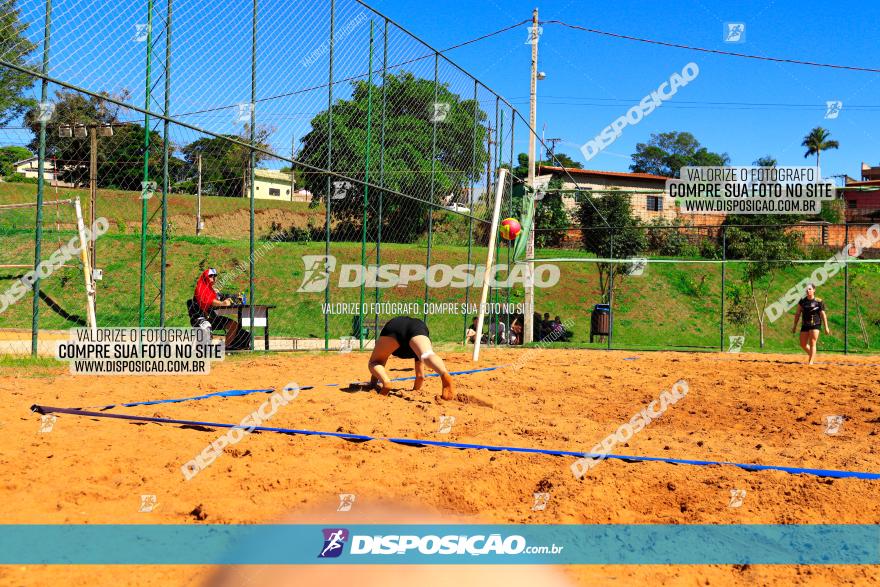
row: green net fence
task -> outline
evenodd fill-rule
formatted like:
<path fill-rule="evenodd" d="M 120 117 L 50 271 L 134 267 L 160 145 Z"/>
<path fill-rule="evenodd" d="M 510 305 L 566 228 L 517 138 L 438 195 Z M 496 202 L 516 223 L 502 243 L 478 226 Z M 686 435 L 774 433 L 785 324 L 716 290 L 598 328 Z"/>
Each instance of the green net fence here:
<path fill-rule="evenodd" d="M 4 293 L 0 318 L 0 353 L 51 352 L 66 329 L 88 324 L 88 283 L 92 282 L 98 326 L 187 326 L 196 279 L 205 269 L 216 268 L 221 291 L 246 296 L 248 302 L 238 319 L 249 325 L 251 307 L 268 307 L 270 329 L 253 326 L 254 349 L 346 349 L 368 347 L 391 315 L 404 314 L 425 318 L 437 342 L 461 343 L 475 311 L 480 289 L 467 281 L 447 282 L 455 267 L 485 264 L 494 193 L 502 193 L 502 217 L 522 215 L 526 163 L 522 158 L 531 131 L 524 117 L 503 98 L 395 22 L 357 0 L 275 1 L 227 4 L 198 0 L 76 1 L 16 0 L 8 5 L 0 62 L 7 84 L 23 86 L 32 106 L 0 129 L 0 144 L 21 155 L 4 169 L 0 192 L 0 287 Z M 874 351 L 880 345 L 875 244 L 856 254 L 826 279 L 814 272 L 870 226 L 792 222 L 744 229 L 723 220 L 683 219 L 648 194 L 632 194 L 629 204 L 640 212 L 624 227 L 602 212 L 602 193 L 550 191 L 536 203 L 535 259 L 556 268 L 559 280 L 535 287 L 535 308 L 526 308 L 523 284 L 496 285 L 489 293 L 488 344 L 505 341 L 528 310 L 536 312 L 534 339 L 601 348 L 796 350 L 790 334 L 791 310 L 771 321 L 766 308 L 806 279 L 818 281 L 833 330 L 821 343 L 829 350 Z M 100 221 L 108 228 L 88 246 L 87 260 L 63 252 L 78 236 L 75 199 L 86 227 Z M 747 253 L 763 232 L 790 235 L 783 250 L 764 250 L 758 260 Z M 593 306 L 609 304 L 610 333 L 591 337 Z M 27 287 L 29 270 L 57 254 L 65 260 Z M 496 262 L 510 271 L 517 267 L 510 244 L 499 238 Z M 495 183 L 502 166 L 514 175 L 499 190 Z M 562 169 L 562 183 L 577 190 L 579 181 Z"/>
<path fill-rule="evenodd" d="M 227 6 L 203 1 L 47 2 L 21 0 L 13 4 L 18 41 L 3 50 L 2 66 L 29 82 L 33 106 L 23 117 L 23 125 L 0 128 L 0 143 L 28 150 L 0 187 L 0 206 L 42 202 L 40 208 L 0 208 L 6 265 L 3 286 L 12 287 L 35 261 L 49 259 L 61 240 L 77 237 L 75 218 L 66 209 L 58 220 L 49 199 L 79 199 L 86 225 L 103 218 L 110 229 L 89 245 L 98 326 L 187 326 L 190 318 L 187 305 L 201 271 L 216 267 L 222 292 L 244 294 L 250 305 L 269 306 L 271 332 L 255 331 L 255 348 L 338 348 L 355 338 L 357 346 L 368 344 L 396 309 L 426 318 L 437 340 L 460 341 L 469 322 L 467 304 L 478 301 L 474 286 L 432 287 L 424 278 L 393 286 L 371 278 L 377 265 L 421 266 L 481 264 L 485 261 L 494 182 L 499 166 L 511 167 L 517 123 L 521 142 L 527 136 L 522 117 L 496 93 L 397 24 L 358 1 L 258 2 Z M 82 262 L 76 257 L 65 267 L 40 279 L 33 291 L 0 314 L 1 348 L 13 353 L 29 347 L 32 328 L 42 353 L 85 313 L 87 285 Z M 504 210 L 512 210 L 512 184 L 503 187 Z M 45 302 L 32 306 L 34 292 Z"/>

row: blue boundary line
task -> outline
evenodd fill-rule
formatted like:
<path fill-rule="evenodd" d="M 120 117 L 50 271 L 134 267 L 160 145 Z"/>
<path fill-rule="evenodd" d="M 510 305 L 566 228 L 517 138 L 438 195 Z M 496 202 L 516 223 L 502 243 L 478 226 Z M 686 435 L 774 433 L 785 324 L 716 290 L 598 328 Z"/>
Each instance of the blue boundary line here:
<path fill-rule="evenodd" d="M 482 450 L 563 456 L 598 458 L 602 457 L 632 462 L 661 462 L 669 464 L 678 464 L 702 466 L 733 466 L 749 471 L 761 471 L 768 470 L 785 472 L 791 474 L 807 474 L 816 476 L 838 478 L 855 478 L 869 480 L 880 480 L 880 473 L 818 469 L 771 465 L 747 464 L 723 461 L 712 461 L 612 454 L 602 455 L 572 451 L 449 442 L 418 439 L 378 437 L 356 434 L 256 426 L 252 428 L 234 424 L 162 418 L 86 411 L 70 408 L 60 408 L 34 404 L 30 409 L 36 413 L 45 414 L 58 413 L 79 416 L 117 419 L 136 421 L 220 428 L 235 428 L 292 435 L 326 436 L 361 442 L 375 440 L 416 447 L 428 446 L 466 450 Z"/>
<path fill-rule="evenodd" d="M 215 397 L 238 397 L 258 393 L 274 393 L 274 387 L 264 389 L 234 390 L 228 390 L 208 393 L 203 395 L 179 398 L 173 398 L 157 400 L 150 400 L 98 406 L 87 406 L 87 408 L 107 410 L 119 407 L 132 407 L 146 405 L 152 405 L 168 403 L 178 403 L 208 399 Z M 450 372 L 450 375 L 465 375 L 496 370 L 509 365 L 501 365 L 499 366 Z M 394 381 L 406 381 L 415 380 L 414 376 L 391 379 Z M 336 383 L 322 384 L 328 387 L 338 387 L 344 384 Z M 300 386 L 298 390 L 309 390 L 318 386 Z M 439 377 L 437 373 L 426 374 L 426 377 Z M 354 382 L 353 385 L 364 385 L 369 382 Z"/>

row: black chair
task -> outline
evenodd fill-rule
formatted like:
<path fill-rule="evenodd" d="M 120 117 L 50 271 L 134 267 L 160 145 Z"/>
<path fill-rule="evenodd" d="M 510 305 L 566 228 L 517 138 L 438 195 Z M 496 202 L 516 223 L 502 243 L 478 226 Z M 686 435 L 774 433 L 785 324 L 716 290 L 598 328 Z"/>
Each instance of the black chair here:
<path fill-rule="evenodd" d="M 190 322 L 192 328 L 202 328 L 207 326 L 211 332 L 221 331 L 225 334 L 228 334 L 224 328 L 215 328 L 210 319 L 213 312 L 207 314 L 202 311 L 194 299 L 190 299 L 185 302 Z M 240 328 L 232 343 L 227 346 L 226 351 L 246 350 L 250 350 L 251 346 L 251 335 L 247 330 Z"/>
<path fill-rule="evenodd" d="M 205 314 L 203 313 L 194 299 L 188 299 L 186 302 L 187 311 L 189 318 L 191 327 L 196 328 L 201 328 L 207 322 L 210 326 L 210 322 Z"/>

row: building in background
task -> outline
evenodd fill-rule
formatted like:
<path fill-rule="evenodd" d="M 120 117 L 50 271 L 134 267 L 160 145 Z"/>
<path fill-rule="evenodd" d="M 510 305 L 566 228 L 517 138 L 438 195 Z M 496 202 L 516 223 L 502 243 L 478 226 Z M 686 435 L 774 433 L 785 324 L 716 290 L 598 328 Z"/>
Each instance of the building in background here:
<path fill-rule="evenodd" d="M 13 163 L 14 173 L 22 175 L 27 178 L 38 179 L 38 156 L 33 156 L 17 162 Z M 53 159 L 47 158 L 44 163 L 44 181 L 52 186 L 63 187 L 75 187 L 70 183 L 58 181 L 56 177 Z"/>
<path fill-rule="evenodd" d="M 300 188 L 291 193 L 292 186 L 291 173 L 273 170 L 259 169 L 254 169 L 254 198 L 259 199 L 293 202 L 310 202 L 312 198 L 311 192 Z"/>
<path fill-rule="evenodd" d="M 538 176 L 559 177 L 563 183 L 563 189 L 600 190 L 618 189 L 624 191 L 658 191 L 657 195 L 645 194 L 631 194 L 631 204 L 633 216 L 648 224 L 658 218 L 671 222 L 677 215 L 675 200 L 664 193 L 667 177 L 644 173 L 616 172 L 545 166 L 538 166 Z M 565 194 L 563 200 L 566 209 L 573 213 L 576 207 L 576 200 L 573 195 Z M 598 193 L 593 197 L 600 197 L 605 194 Z"/>
<path fill-rule="evenodd" d="M 861 166 L 861 178 L 857 181 L 847 176 L 845 186 L 838 190 L 845 202 L 846 221 L 850 222 L 875 221 L 880 215 L 880 166 L 873 167 L 863 162 Z"/>

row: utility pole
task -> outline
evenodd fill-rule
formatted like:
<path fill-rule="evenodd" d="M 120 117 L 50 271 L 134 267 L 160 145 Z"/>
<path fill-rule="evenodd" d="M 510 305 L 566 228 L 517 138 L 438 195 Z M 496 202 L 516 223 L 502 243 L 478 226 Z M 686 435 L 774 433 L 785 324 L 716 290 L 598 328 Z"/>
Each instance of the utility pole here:
<path fill-rule="evenodd" d="M 546 155 L 547 153 L 547 158 L 550 162 L 552 164 L 555 153 L 555 148 L 556 144 L 562 140 L 561 138 L 552 138 L 548 139 L 545 139 L 545 142 L 550 143 L 550 147 L 547 150 Z"/>
<path fill-rule="evenodd" d="M 89 208 L 89 217 L 90 227 L 94 227 L 96 219 L 98 172 L 97 160 L 98 146 L 98 138 L 113 136 L 112 123 L 100 123 L 90 122 L 85 124 L 77 123 L 59 125 L 57 130 L 59 138 L 89 138 L 90 148 L 89 173 L 89 189 L 90 193 Z M 92 284 L 101 279 L 101 271 L 96 268 L 96 239 L 92 238 L 88 244 L 87 254 L 91 271 L 90 277 Z M 56 161 L 55 173 L 56 186 L 58 171 Z"/>
<path fill-rule="evenodd" d="M 536 125 L 538 62 L 538 39 L 539 35 L 538 22 L 538 9 L 534 8 L 532 16 L 532 28 L 529 36 L 532 46 L 530 85 L 530 106 L 528 152 L 528 168 L 527 187 L 532 191 L 532 197 L 527 200 L 531 202 L 531 211 L 532 225 L 529 231 L 526 253 L 527 259 L 534 259 L 535 206 L 534 195 L 535 185 Z M 535 303 L 534 290 L 534 262 L 530 260 L 527 264 L 527 271 L 525 293 L 525 305 L 523 331 L 523 340 L 525 344 L 533 341 Z"/>
<path fill-rule="evenodd" d="M 201 213 L 201 204 L 202 182 L 202 154 L 198 152 L 197 157 L 197 207 L 196 230 L 196 235 L 198 236 L 202 230 L 203 224 Z"/>

